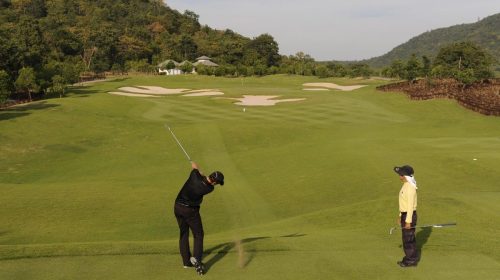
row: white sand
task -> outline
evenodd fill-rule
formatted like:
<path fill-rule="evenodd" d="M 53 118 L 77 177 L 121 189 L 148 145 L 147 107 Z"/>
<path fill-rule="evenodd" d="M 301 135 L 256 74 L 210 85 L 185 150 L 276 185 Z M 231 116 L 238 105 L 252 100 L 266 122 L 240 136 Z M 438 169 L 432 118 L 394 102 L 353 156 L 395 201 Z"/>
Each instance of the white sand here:
<path fill-rule="evenodd" d="M 304 99 L 306 98 L 290 99 L 270 100 L 280 96 L 267 96 L 257 95 L 259 96 L 251 95 L 243 95 L 243 97 L 241 98 L 227 98 L 229 99 L 238 100 L 239 102 L 234 103 L 234 104 L 242 106 L 273 106 L 277 104 L 277 103 L 286 102 L 290 102 L 306 100 Z"/>
<path fill-rule="evenodd" d="M 208 96 L 213 96 L 224 95 L 224 93 L 223 92 L 215 91 L 208 91 L 206 92 L 196 92 L 183 95 L 181 96 L 190 97 Z"/>
<path fill-rule="evenodd" d="M 303 86 L 308 87 L 319 87 L 331 89 L 335 89 L 343 91 L 350 91 L 358 89 L 366 86 L 367 85 L 362 85 L 346 86 L 342 86 L 332 83 L 304 83 Z"/>
<path fill-rule="evenodd" d="M 201 89 L 195 90 L 180 88 L 182 89 L 171 89 L 155 86 L 136 86 L 132 87 L 122 87 L 118 89 L 122 92 L 109 92 L 109 93 L 118 95 L 138 97 L 158 97 L 158 95 L 183 94 L 183 96 L 193 97 L 204 96 L 213 96 L 224 95 L 224 93 L 217 89 Z"/>
<path fill-rule="evenodd" d="M 123 92 L 107 92 L 110 94 L 125 96 L 138 97 L 160 97 L 158 96 L 143 94 L 129 93 Z"/>
<path fill-rule="evenodd" d="M 217 92 L 221 91 L 218 89 L 199 89 L 197 90 L 190 90 L 186 91 L 186 93 L 190 93 L 205 92 Z"/>
<path fill-rule="evenodd" d="M 328 91 L 328 89 L 326 88 L 305 88 L 302 90 L 313 91 Z"/>
<path fill-rule="evenodd" d="M 145 94 L 156 94 L 160 95 L 177 94 L 182 93 L 190 89 L 169 89 L 161 87 L 151 86 L 138 86 L 136 87 L 122 87 L 118 89 L 125 92 L 127 92 Z"/>

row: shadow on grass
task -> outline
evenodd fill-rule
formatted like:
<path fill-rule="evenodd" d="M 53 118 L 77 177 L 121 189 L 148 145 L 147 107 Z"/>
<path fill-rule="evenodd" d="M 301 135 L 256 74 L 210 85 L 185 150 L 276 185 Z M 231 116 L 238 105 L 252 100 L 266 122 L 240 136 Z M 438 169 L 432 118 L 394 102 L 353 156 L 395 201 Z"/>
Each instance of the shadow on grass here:
<path fill-rule="evenodd" d="M 104 82 L 107 82 L 105 83 L 116 82 L 122 82 L 127 80 L 131 78 L 127 77 L 124 77 L 126 78 L 122 78 L 112 79 Z"/>
<path fill-rule="evenodd" d="M 83 97 L 87 97 L 90 95 L 102 92 L 102 91 L 90 89 L 86 87 L 82 87 L 78 86 L 79 87 L 73 87 L 68 91 L 67 95 L 69 96 L 74 95 L 72 96 Z"/>
<path fill-rule="evenodd" d="M 19 117 L 27 116 L 27 115 L 31 114 L 30 111 L 36 110 L 40 110 L 57 107 L 61 105 L 53 104 L 48 104 L 44 101 L 41 102 L 38 102 L 30 104 L 29 103 L 6 108 L 0 110 L 0 121 L 18 118 Z"/>
<path fill-rule="evenodd" d="M 426 227 L 428 228 L 424 228 L 418 232 L 416 236 L 417 242 L 417 249 L 419 257 L 419 261 L 422 257 L 422 250 L 424 246 L 427 242 L 432 232 L 432 227 Z"/>
<path fill-rule="evenodd" d="M 214 256 L 205 262 L 205 268 L 207 273 L 210 269 L 210 268 L 227 255 L 232 249 L 236 247 L 237 252 L 239 260 L 238 264 L 240 268 L 246 267 L 253 259 L 257 250 L 247 251 L 242 248 L 243 244 L 254 242 L 259 240 L 268 239 L 272 237 L 250 237 L 252 238 L 247 238 L 233 242 L 228 242 L 217 245 L 208 249 L 204 250 L 204 254 L 208 255 L 215 252 Z M 294 234 L 279 236 L 283 238 L 302 237 L 307 234 L 302 234 L 295 233 Z"/>
<path fill-rule="evenodd" d="M 88 97 L 88 96 L 93 94 L 105 92 L 107 90 L 100 90 L 92 89 L 91 86 L 95 83 L 91 83 L 87 84 L 76 84 L 72 86 L 69 90 L 67 94 L 70 95 L 77 97 Z M 131 78 L 118 78 L 120 79 L 102 80 L 98 82 L 100 83 L 119 83 L 127 80 Z"/>

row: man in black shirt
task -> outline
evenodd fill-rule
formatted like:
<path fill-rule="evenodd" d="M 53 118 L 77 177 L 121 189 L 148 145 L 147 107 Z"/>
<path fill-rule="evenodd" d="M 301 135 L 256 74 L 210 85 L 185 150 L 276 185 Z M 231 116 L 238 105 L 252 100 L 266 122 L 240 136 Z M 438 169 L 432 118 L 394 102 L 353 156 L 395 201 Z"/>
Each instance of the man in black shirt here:
<path fill-rule="evenodd" d="M 218 171 L 213 172 L 208 177 L 201 174 L 196 163 L 191 161 L 192 169 L 189 177 L 180 191 L 175 201 L 174 211 L 180 230 L 180 234 L 179 245 L 184 267 L 195 266 L 197 273 L 201 275 L 205 271 L 202 263 L 203 243 L 204 233 L 200 213 L 199 214 L 200 205 L 203 200 L 203 196 L 213 191 L 216 184 L 224 185 L 224 177 L 222 173 Z M 194 244 L 193 257 L 191 254 L 189 244 L 189 228 L 193 233 Z"/>

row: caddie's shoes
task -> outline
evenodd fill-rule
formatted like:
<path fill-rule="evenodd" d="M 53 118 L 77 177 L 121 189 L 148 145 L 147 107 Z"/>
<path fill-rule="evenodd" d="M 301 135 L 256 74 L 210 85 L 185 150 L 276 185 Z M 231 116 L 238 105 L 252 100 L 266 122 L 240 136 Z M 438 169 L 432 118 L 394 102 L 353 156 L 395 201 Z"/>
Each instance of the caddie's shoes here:
<path fill-rule="evenodd" d="M 197 260 L 196 258 L 192 257 L 191 256 L 190 260 L 192 264 L 195 268 L 195 269 L 198 274 L 199 275 L 203 275 L 205 272 L 204 266 L 202 262 Z"/>
<path fill-rule="evenodd" d="M 416 267 L 417 265 L 417 263 L 406 263 L 403 261 L 398 261 L 397 263 L 399 266 L 404 268 L 409 267 Z"/>

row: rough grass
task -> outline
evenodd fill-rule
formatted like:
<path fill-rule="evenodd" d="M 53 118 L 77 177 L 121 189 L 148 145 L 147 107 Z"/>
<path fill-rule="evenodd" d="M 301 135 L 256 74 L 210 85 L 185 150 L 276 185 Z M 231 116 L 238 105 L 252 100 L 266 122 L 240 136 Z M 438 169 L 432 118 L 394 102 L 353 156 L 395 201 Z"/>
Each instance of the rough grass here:
<path fill-rule="evenodd" d="M 450 100 L 410 101 L 404 94 L 376 92 L 374 88 L 382 82 L 359 80 L 319 80 L 311 77 L 275 76 L 260 78 L 230 79 L 199 76 L 163 77 L 137 76 L 75 88 L 67 98 L 48 100 L 0 111 L 0 279 L 198 279 L 193 270 L 183 269 L 177 250 L 178 229 L 173 216 L 173 202 L 189 171 L 189 164 L 163 125 L 168 122 L 191 156 L 205 172 L 219 169 L 226 175 L 226 185 L 205 198 L 202 213 L 206 236 L 204 260 L 209 268 L 207 279 L 419 279 L 495 279 L 500 275 L 499 204 L 500 120 L 468 111 Z M 458 222 L 458 227 L 418 231 L 417 236 L 423 259 L 417 269 L 402 270 L 394 264 L 402 257 L 400 234 L 388 235 L 397 215 L 397 194 L 401 185 L 391 167 L 400 164 L 410 164 L 415 168 L 419 189 L 419 224 Z M 307 98 L 304 102 L 278 104 L 274 107 L 247 107 L 246 112 L 229 100 L 198 97 L 168 96 L 150 100 L 106 94 L 120 87 L 139 85 L 198 89 L 218 88 L 232 98 L 247 94 L 281 95 L 285 98 Z M 371 86 L 351 92 L 328 91 L 310 92 L 302 91 L 302 83 L 320 81 L 344 85 L 367 84 Z M 238 252 L 233 243 L 241 240 L 244 253 Z"/>

